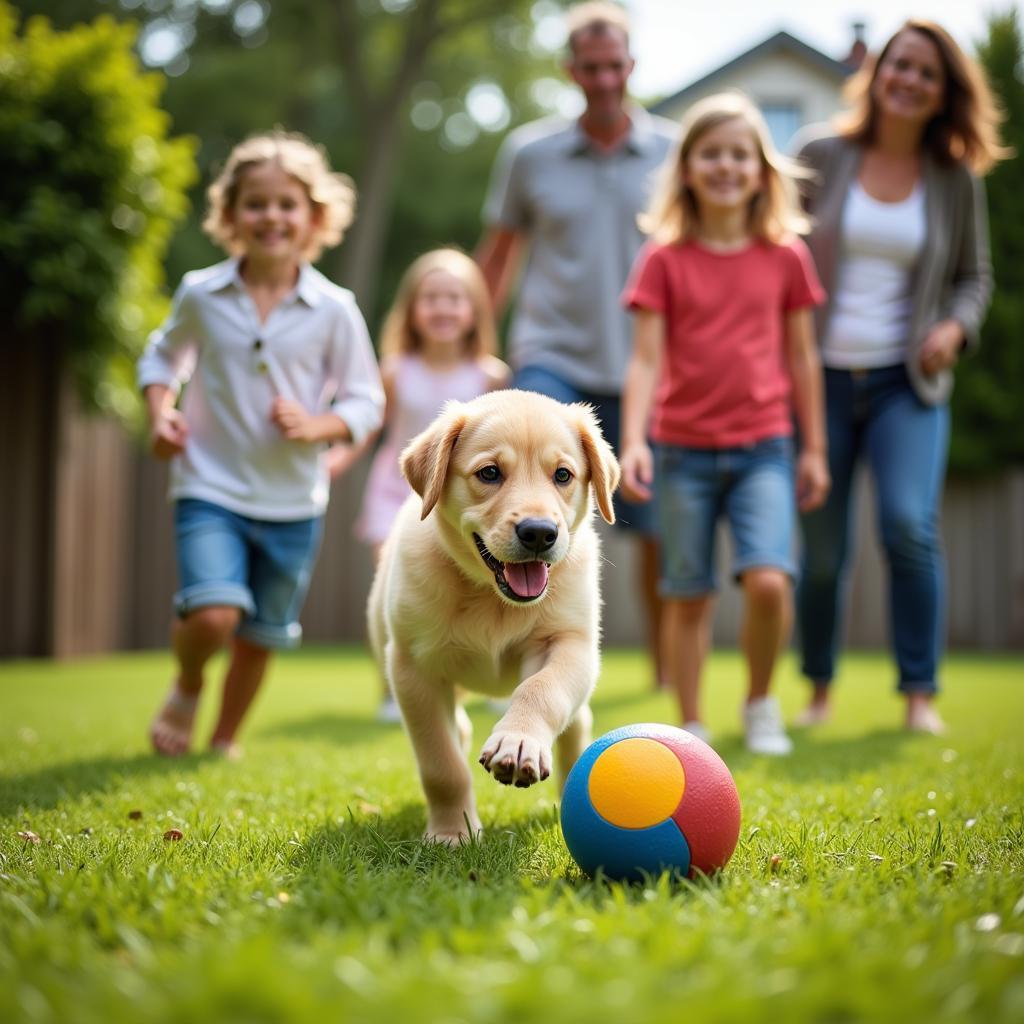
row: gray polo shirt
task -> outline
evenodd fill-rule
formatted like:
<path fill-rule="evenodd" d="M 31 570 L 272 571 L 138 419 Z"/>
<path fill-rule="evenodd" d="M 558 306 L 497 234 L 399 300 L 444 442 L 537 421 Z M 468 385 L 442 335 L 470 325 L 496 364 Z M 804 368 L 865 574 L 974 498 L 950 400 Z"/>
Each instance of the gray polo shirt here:
<path fill-rule="evenodd" d="M 655 175 L 678 135 L 677 125 L 638 108 L 630 108 L 632 128 L 624 143 L 609 154 L 596 149 L 577 123 L 554 118 L 533 122 L 510 133 L 499 152 L 484 209 L 485 224 L 523 232 L 528 239 L 529 251 L 509 337 L 509 359 L 515 369 L 528 365 L 542 365 L 582 390 L 603 394 L 620 394 L 631 347 L 631 319 L 619 299 L 633 261 L 644 240 L 636 222 L 638 213 L 646 207 Z"/>

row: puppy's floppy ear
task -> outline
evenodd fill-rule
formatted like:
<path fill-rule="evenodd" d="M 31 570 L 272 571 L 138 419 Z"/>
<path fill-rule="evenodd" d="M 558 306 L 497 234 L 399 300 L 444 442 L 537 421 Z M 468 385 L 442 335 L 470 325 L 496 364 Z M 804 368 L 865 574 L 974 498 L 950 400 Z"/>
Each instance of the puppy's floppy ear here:
<path fill-rule="evenodd" d="M 442 493 L 452 452 L 466 421 L 462 403 L 449 401 L 432 424 L 409 443 L 400 455 L 400 469 L 412 488 L 422 499 L 421 519 L 425 519 L 438 502 Z"/>
<path fill-rule="evenodd" d="M 614 523 L 615 517 L 612 501 L 612 495 L 620 480 L 620 467 L 610 446 L 603 436 L 595 415 L 591 407 L 583 404 L 577 404 L 572 407 L 579 410 L 579 427 L 582 446 L 589 464 L 591 483 L 599 511 L 607 523 Z"/>

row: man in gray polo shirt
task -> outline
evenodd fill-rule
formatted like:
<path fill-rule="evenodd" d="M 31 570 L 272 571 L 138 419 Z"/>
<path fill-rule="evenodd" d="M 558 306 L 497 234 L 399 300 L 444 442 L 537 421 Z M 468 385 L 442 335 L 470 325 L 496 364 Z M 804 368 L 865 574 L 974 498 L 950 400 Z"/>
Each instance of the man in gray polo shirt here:
<path fill-rule="evenodd" d="M 628 22 L 622 9 L 613 3 L 583 3 L 568 12 L 568 74 L 584 93 L 585 111 L 575 123 L 553 117 L 526 125 L 508 135 L 497 159 L 484 209 L 487 231 L 476 253 L 498 311 L 502 310 L 525 253 L 527 257 L 509 337 L 509 359 L 515 371 L 513 386 L 543 393 L 563 402 L 584 401 L 594 404 L 609 442 L 619 447 L 620 398 L 631 347 L 631 319 L 619 300 L 631 266 L 644 239 L 637 225 L 637 214 L 646 207 L 653 181 L 677 134 L 676 124 L 653 116 L 627 101 L 626 84 L 635 64 L 629 52 Z M 616 497 L 618 523 L 640 533 L 642 553 L 642 581 L 652 652 L 657 666 L 658 572 L 653 506 L 629 504 Z"/>

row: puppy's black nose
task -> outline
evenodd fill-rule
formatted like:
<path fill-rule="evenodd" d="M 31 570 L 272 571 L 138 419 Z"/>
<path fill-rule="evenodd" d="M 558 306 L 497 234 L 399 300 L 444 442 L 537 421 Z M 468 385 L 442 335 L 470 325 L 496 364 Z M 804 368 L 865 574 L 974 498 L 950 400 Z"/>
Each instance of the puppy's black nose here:
<path fill-rule="evenodd" d="M 558 526 L 548 519 L 530 518 L 517 523 L 515 529 L 518 537 L 523 546 L 535 554 L 540 554 L 550 549 L 556 541 L 558 536 Z"/>

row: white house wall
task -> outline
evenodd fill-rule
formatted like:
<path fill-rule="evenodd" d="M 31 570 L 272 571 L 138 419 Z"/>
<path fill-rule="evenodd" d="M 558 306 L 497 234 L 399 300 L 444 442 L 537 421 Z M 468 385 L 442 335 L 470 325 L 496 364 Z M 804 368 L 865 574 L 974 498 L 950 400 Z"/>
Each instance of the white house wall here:
<path fill-rule="evenodd" d="M 768 103 L 791 103 L 798 106 L 803 125 L 826 121 L 841 108 L 841 85 L 810 63 L 791 53 L 778 53 L 754 58 L 736 70 L 715 78 L 705 86 L 688 90 L 685 97 L 678 104 L 663 108 L 660 112 L 671 119 L 678 120 L 693 103 L 706 96 L 731 89 L 740 89 L 760 105 Z"/>

